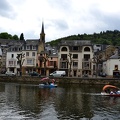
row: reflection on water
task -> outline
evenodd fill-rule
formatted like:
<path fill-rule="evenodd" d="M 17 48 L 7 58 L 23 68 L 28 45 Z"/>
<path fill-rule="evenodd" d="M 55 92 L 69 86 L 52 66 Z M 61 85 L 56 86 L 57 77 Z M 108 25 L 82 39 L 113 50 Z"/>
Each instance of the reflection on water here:
<path fill-rule="evenodd" d="M 60 85 L 56 88 L 49 89 L 45 88 L 41 88 L 37 85 L 28 84 L 24 84 L 0 83 L 0 119 L 3 120 L 31 120 L 35 119 L 40 120 L 116 120 L 114 119 L 119 120 L 120 118 L 120 98 L 109 97 L 105 96 L 101 96 L 100 92 L 101 92 L 103 86 L 99 86 L 99 85 L 95 86 L 83 85 Z"/>

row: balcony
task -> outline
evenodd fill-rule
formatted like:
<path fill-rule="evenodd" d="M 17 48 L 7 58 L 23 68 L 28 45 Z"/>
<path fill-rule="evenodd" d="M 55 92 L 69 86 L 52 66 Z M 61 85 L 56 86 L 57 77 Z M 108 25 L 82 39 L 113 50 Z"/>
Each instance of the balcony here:
<path fill-rule="evenodd" d="M 16 67 L 18 65 L 14 64 L 8 64 L 8 67 Z"/>
<path fill-rule="evenodd" d="M 8 60 L 8 67 L 16 67 L 17 65 L 17 61 L 15 60 Z"/>
<path fill-rule="evenodd" d="M 66 61 L 67 63 L 68 59 L 66 58 L 60 58 L 61 63 L 62 61 Z"/>
<path fill-rule="evenodd" d="M 60 68 L 63 69 L 68 69 L 68 63 L 66 62 L 60 62 Z"/>
<path fill-rule="evenodd" d="M 73 69 L 78 69 L 78 66 L 73 66 Z"/>
<path fill-rule="evenodd" d="M 84 58 L 83 57 L 82 62 L 91 62 L 91 59 Z"/>
<path fill-rule="evenodd" d="M 56 68 L 53 66 L 45 66 L 48 68 Z"/>

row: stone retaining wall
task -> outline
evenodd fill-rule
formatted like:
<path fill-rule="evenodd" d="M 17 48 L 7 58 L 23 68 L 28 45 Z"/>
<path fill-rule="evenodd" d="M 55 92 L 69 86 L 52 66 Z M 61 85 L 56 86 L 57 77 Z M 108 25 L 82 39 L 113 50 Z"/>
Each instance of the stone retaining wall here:
<path fill-rule="evenodd" d="M 119 85 L 120 83 L 120 79 L 108 78 L 73 78 L 65 77 L 63 78 L 53 78 L 55 79 L 57 83 L 62 84 L 112 84 Z M 38 84 L 40 83 L 40 79 L 42 79 L 38 77 L 22 76 L 23 77 L 15 76 L 0 76 L 0 82 L 11 82 L 26 83 Z"/>

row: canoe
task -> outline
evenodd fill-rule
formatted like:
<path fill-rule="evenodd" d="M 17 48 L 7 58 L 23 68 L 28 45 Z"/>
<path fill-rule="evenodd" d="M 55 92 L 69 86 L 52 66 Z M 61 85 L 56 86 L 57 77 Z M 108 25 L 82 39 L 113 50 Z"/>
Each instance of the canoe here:
<path fill-rule="evenodd" d="M 39 87 L 46 88 L 53 88 L 57 87 L 57 84 L 39 84 Z"/>

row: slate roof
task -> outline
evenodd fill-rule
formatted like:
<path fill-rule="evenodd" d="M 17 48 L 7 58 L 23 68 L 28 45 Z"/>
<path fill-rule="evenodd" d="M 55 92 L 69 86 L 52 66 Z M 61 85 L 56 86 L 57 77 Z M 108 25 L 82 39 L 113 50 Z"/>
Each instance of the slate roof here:
<path fill-rule="evenodd" d="M 117 51 L 115 54 L 110 57 L 110 59 L 119 59 L 120 57 Z"/>
<path fill-rule="evenodd" d="M 28 39 L 24 42 L 28 45 L 38 45 L 39 43 L 39 39 Z"/>
<path fill-rule="evenodd" d="M 79 46 L 88 45 L 92 45 L 91 41 L 89 40 L 62 40 L 59 45 L 63 45 L 72 46 Z"/>

